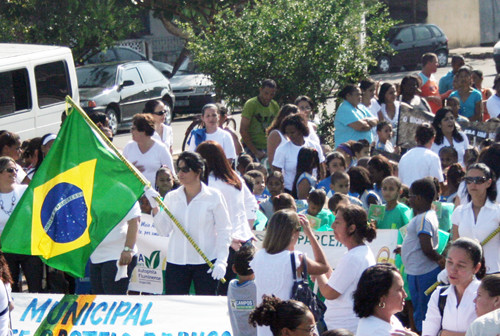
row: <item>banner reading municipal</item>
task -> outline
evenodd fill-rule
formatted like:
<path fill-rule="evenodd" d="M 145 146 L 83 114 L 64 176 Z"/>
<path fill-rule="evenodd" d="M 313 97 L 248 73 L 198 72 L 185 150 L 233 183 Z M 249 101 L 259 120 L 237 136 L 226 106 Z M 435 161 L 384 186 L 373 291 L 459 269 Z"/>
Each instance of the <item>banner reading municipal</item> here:
<path fill-rule="evenodd" d="M 65 271 L 76 277 L 83 277 L 86 263 L 91 253 L 110 231 L 120 222 L 143 192 L 143 184 L 134 174 L 98 137 L 87 123 L 80 111 L 72 109 L 64 123 L 51 149 L 34 176 L 27 189 L 6 225 L 1 237 L 2 248 L 3 252 L 33 255 L 39 255 L 49 266 Z"/>

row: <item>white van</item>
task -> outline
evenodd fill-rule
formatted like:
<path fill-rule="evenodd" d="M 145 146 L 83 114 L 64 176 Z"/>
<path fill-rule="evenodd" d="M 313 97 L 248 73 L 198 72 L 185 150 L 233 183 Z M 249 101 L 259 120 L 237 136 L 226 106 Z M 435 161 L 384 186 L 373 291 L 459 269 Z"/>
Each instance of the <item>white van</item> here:
<path fill-rule="evenodd" d="M 60 127 L 62 114 L 65 109 L 65 98 L 68 94 L 79 104 L 79 98 L 78 83 L 72 54 L 70 49 L 66 47 L 24 44 L 14 44 L 0 43 L 0 130 L 6 130 L 19 134 L 22 140 L 44 135 L 49 132 L 57 133 Z"/>

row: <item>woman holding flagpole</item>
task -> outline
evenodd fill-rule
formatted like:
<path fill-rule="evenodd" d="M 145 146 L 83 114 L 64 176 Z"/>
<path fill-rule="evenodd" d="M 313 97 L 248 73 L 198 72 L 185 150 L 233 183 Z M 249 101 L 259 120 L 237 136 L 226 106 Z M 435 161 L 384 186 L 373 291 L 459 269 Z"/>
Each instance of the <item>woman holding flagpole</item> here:
<path fill-rule="evenodd" d="M 184 295 L 189 294 L 190 284 L 194 282 L 195 291 L 197 295 L 215 295 L 218 281 L 223 278 L 226 272 L 228 254 L 231 240 L 232 226 L 230 222 L 226 203 L 221 193 L 216 189 L 209 187 L 205 184 L 205 163 L 201 156 L 197 153 L 186 151 L 179 155 L 177 162 L 178 177 L 181 187 L 166 194 L 164 200 L 169 210 L 200 249 L 215 266 L 211 269 L 205 261 L 163 209 L 158 209 L 158 205 L 154 198 L 158 194 L 151 188 L 146 191 L 146 196 L 150 202 L 153 209 L 154 224 L 159 234 L 170 237 L 167 255 L 167 263 L 165 289 L 166 295 Z"/>
<path fill-rule="evenodd" d="M 2 156 L 0 159 L 0 233 L 2 232 L 6 224 L 26 189 L 27 185 L 18 184 L 16 181 L 18 169 L 15 161 L 10 157 Z M 15 292 L 20 292 L 19 276 L 21 267 L 26 278 L 29 292 L 42 292 L 43 264 L 39 257 L 28 255 L 5 253 L 4 255 L 9 267 L 13 280 L 12 290 Z"/>

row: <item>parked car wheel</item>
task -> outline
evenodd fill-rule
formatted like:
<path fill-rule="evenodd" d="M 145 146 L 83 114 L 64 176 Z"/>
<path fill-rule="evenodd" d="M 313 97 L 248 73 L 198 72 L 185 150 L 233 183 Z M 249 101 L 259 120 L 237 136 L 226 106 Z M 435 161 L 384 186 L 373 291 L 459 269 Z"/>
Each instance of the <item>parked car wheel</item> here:
<path fill-rule="evenodd" d="M 391 62 L 389 57 L 387 56 L 381 56 L 378 60 L 378 66 L 377 64 L 378 71 L 382 73 L 386 73 L 390 70 L 391 66 Z"/>
<path fill-rule="evenodd" d="M 440 50 L 436 52 L 436 53 L 438 60 L 439 67 L 444 67 L 447 65 L 448 61 L 448 52 L 445 50 Z"/>
<path fill-rule="evenodd" d="M 106 110 L 106 114 L 108 117 L 109 121 L 109 125 L 113 135 L 114 135 L 117 133 L 118 127 L 118 115 L 117 111 L 113 108 L 112 107 L 108 107 Z"/>
<path fill-rule="evenodd" d="M 165 123 L 166 125 L 170 125 L 173 119 L 172 109 L 168 102 L 165 102 L 164 100 L 165 108 Z"/>

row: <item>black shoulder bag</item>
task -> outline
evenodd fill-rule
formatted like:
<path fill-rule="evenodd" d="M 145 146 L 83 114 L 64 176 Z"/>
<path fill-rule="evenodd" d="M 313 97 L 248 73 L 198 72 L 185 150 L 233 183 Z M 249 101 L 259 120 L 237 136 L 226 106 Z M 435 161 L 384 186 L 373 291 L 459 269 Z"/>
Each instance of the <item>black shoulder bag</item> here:
<path fill-rule="evenodd" d="M 292 267 L 292 271 L 294 282 L 292 290 L 292 294 L 291 298 L 294 300 L 301 301 L 309 308 L 317 322 L 322 319 L 326 310 L 326 306 L 316 295 L 309 286 L 308 281 L 307 264 L 305 261 L 305 255 L 301 264 L 303 267 L 301 277 L 301 279 L 297 279 L 297 273 L 295 261 L 295 257 L 294 252 L 290 253 Z"/>

